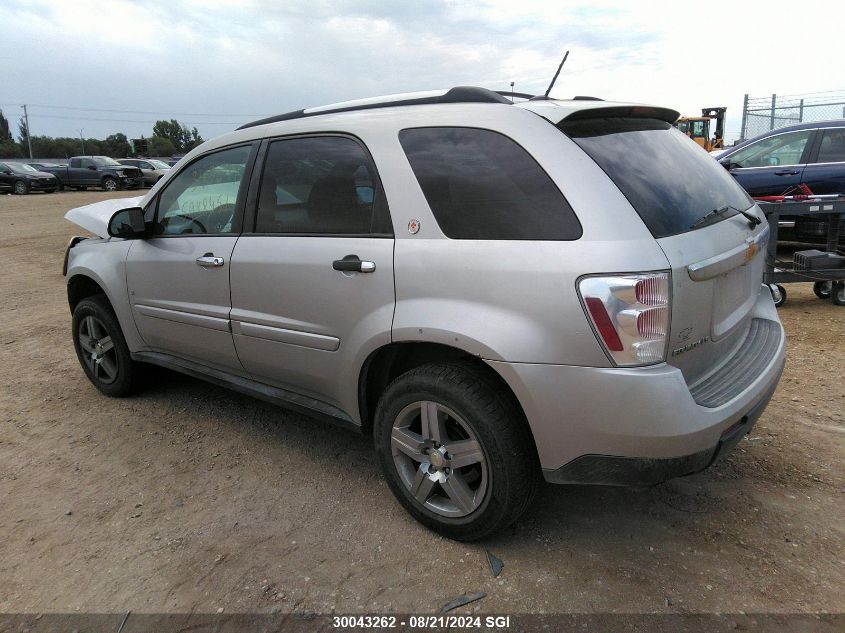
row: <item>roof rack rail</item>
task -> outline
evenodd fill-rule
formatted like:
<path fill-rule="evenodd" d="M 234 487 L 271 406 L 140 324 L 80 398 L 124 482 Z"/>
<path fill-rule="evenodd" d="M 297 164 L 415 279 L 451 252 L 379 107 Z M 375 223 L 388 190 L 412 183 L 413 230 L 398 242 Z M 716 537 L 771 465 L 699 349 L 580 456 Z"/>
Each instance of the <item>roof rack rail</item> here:
<path fill-rule="evenodd" d="M 265 118 L 248 123 L 236 128 L 239 130 L 266 124 L 327 114 L 398 106 L 450 103 L 486 103 L 511 104 L 511 101 L 500 94 L 484 88 L 468 86 L 458 86 L 450 89 L 444 93 L 440 94 L 422 96 L 404 95 L 397 95 L 398 99 L 381 101 L 362 100 L 362 103 L 339 104 L 335 107 L 327 106 L 299 110 Z"/>

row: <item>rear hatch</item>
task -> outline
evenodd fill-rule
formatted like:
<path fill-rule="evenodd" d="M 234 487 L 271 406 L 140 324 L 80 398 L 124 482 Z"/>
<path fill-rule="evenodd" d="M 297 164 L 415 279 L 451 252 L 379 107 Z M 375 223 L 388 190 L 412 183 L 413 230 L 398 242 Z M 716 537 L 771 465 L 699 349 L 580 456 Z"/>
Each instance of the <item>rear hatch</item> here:
<path fill-rule="evenodd" d="M 646 117 L 614 116 L 619 111 L 596 109 L 566 117 L 557 126 L 597 163 L 624 194 L 662 248 L 670 264 L 672 281 L 671 318 L 666 362 L 682 370 L 688 384 L 696 383 L 725 363 L 743 342 L 750 328 L 751 312 L 761 289 L 768 228 L 763 215 L 748 196 L 716 161 L 690 139 L 672 127 L 667 117 L 651 118 L 657 110 L 641 109 Z M 762 220 L 756 223 L 748 214 Z"/>

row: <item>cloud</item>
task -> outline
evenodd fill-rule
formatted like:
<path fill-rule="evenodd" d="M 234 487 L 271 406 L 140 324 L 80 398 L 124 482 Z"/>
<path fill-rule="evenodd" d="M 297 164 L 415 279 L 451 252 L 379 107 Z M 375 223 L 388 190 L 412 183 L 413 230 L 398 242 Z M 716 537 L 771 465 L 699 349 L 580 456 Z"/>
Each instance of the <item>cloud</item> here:
<path fill-rule="evenodd" d="M 840 88 L 844 69 L 837 30 L 845 11 L 837 5 L 804 2 L 801 21 L 813 23 L 813 34 L 784 36 L 782 17 L 788 5 L 716 2 L 707 13 L 696 3 L 636 2 L 488 1 L 388 2 L 377 0 L 306 0 L 234 2 L 205 0 L 132 2 L 128 0 L 58 2 L 13 0 L 0 6 L 1 101 L 38 104 L 30 109 L 34 133 L 71 135 L 84 126 L 86 135 L 102 136 L 121 129 L 131 136 L 148 134 L 157 115 L 134 112 L 85 112 L 42 107 L 65 106 L 169 113 L 211 137 L 252 118 L 320 104 L 382 94 L 471 84 L 505 90 L 513 80 L 518 91 L 543 93 L 565 49 L 573 51 L 552 95 L 591 94 L 608 98 L 661 103 L 693 115 L 703 106 L 728 105 L 730 126 L 737 127 L 743 94 Z M 8 114 L 14 108 L 0 102 Z"/>

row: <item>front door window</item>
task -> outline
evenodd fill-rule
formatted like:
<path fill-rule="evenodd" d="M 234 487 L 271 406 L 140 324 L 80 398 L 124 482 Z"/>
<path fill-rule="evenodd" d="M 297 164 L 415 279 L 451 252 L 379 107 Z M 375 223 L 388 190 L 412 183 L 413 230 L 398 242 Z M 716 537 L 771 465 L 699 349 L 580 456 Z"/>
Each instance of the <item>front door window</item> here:
<path fill-rule="evenodd" d="M 812 129 L 781 134 L 763 139 L 740 150 L 730 157 L 731 166 L 740 168 L 757 167 L 771 167 L 801 164 L 802 155 L 812 132 Z"/>
<path fill-rule="evenodd" d="M 252 146 L 241 146 L 220 151 L 203 157 L 183 169 L 168 185 L 160 196 L 154 232 L 160 235 L 209 234 L 219 235 L 235 233 L 235 213 L 239 196 L 243 188 L 244 174 Z"/>

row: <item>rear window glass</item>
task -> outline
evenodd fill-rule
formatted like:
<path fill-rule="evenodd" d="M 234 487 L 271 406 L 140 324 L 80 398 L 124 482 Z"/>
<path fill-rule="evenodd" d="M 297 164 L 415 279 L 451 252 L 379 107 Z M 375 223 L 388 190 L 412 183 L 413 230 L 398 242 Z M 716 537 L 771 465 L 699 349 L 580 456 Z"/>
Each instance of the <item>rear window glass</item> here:
<path fill-rule="evenodd" d="M 576 240 L 582 235 L 580 223 L 566 200 L 547 174 L 525 150 L 511 139 L 493 131 L 473 128 L 408 128 L 400 132 L 399 139 L 427 201 L 443 233 L 453 239 L 501 240 Z"/>
<path fill-rule="evenodd" d="M 649 119 L 606 118 L 563 122 L 560 128 L 599 165 L 627 198 L 656 239 L 689 231 L 704 216 L 712 211 L 726 206 L 742 210 L 748 209 L 754 203 L 722 166 L 693 141 L 664 121 Z M 717 222 L 738 212 L 730 209 L 724 213 L 712 216 L 710 221 L 699 224 L 696 228 Z"/>

